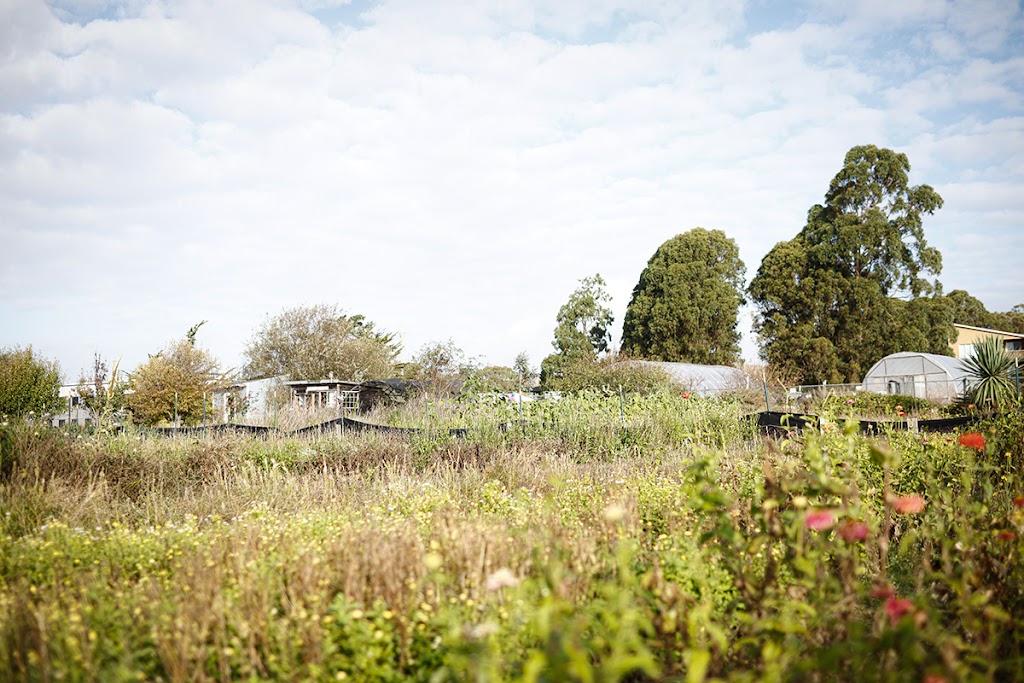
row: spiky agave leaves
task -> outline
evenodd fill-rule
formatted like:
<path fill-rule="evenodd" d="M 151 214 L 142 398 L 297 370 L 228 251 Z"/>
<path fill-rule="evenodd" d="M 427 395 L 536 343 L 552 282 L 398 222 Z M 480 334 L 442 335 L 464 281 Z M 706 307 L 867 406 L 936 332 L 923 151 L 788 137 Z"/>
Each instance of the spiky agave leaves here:
<path fill-rule="evenodd" d="M 960 362 L 961 368 L 966 372 L 970 382 L 970 401 L 976 405 L 997 408 L 1010 402 L 1016 394 L 1015 386 L 1011 380 L 1010 371 L 1015 365 L 1015 358 L 1005 350 L 1002 339 L 989 335 L 975 345 L 974 355 Z"/>

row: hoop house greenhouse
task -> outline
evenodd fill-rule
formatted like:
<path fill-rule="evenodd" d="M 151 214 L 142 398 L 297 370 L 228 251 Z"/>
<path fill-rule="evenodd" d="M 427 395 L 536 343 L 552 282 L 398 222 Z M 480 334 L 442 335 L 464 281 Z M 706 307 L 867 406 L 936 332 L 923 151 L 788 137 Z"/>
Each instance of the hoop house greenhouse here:
<path fill-rule="evenodd" d="M 964 394 L 968 386 L 968 377 L 961 368 L 958 359 L 952 357 L 926 353 L 908 352 L 901 352 L 886 356 L 874 365 L 868 372 L 863 381 L 863 389 L 874 393 L 897 394 L 938 401 L 951 401 Z"/>
<path fill-rule="evenodd" d="M 750 388 L 750 379 L 743 371 L 733 367 L 718 365 L 702 365 L 685 363 L 635 360 L 625 362 L 640 367 L 653 367 L 665 371 L 676 384 L 700 396 L 715 396 L 725 393 Z"/>

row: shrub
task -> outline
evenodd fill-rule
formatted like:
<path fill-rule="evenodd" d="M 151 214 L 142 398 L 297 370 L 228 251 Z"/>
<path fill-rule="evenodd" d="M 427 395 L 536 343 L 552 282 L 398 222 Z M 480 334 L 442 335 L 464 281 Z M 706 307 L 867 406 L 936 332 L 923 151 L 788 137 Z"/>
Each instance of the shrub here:
<path fill-rule="evenodd" d="M 13 348 L 0 351 L 0 415 L 22 416 L 32 412 L 43 414 L 54 412 L 60 408 L 59 390 L 61 381 L 59 367 L 56 362 L 37 356 L 31 346 L 25 349 Z"/>

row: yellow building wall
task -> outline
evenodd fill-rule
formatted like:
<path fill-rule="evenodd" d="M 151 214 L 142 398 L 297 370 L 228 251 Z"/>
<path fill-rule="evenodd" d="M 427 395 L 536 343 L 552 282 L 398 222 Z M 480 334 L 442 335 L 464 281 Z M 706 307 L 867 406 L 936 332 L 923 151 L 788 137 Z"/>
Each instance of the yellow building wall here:
<path fill-rule="evenodd" d="M 962 347 L 975 344 L 987 337 L 995 336 L 1003 340 L 1024 340 L 1024 336 L 994 331 L 986 331 L 971 329 L 959 326 L 955 326 L 957 333 L 957 338 L 951 345 L 952 352 L 956 358 L 962 358 Z M 1022 355 L 1024 352 L 1016 351 L 1015 355 Z"/>

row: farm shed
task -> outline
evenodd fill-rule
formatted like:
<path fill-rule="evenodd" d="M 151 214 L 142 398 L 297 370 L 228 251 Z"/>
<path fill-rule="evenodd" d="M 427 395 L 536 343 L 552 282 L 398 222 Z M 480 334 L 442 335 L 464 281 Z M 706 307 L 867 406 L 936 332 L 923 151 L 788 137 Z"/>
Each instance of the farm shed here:
<path fill-rule="evenodd" d="M 715 396 L 732 391 L 742 390 L 750 388 L 750 379 L 741 369 L 720 365 L 704 365 L 685 363 L 635 360 L 626 362 L 636 366 L 657 368 L 666 372 L 677 385 L 700 396 Z"/>
<path fill-rule="evenodd" d="M 952 357 L 926 353 L 908 352 L 901 352 L 886 356 L 875 364 L 867 373 L 862 384 L 864 390 L 875 393 L 907 395 L 937 401 L 951 401 L 964 393 L 968 385 L 968 379 L 965 372 L 960 368 L 960 361 Z"/>

